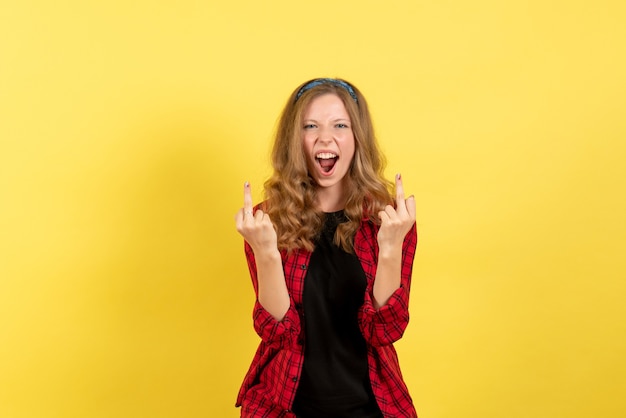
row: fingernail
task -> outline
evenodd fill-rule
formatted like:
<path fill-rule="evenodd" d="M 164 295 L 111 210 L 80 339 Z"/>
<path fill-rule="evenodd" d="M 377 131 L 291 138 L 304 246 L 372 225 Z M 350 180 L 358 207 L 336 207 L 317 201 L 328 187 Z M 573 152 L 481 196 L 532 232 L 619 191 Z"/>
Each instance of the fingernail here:
<path fill-rule="evenodd" d="M 396 175 L 396 179 L 399 180 L 401 179 L 401 174 L 399 173 L 397 174 Z"/>
<path fill-rule="evenodd" d="M 248 188 L 250 185 L 248 181 L 247 180 L 244 184 L 244 187 Z"/>

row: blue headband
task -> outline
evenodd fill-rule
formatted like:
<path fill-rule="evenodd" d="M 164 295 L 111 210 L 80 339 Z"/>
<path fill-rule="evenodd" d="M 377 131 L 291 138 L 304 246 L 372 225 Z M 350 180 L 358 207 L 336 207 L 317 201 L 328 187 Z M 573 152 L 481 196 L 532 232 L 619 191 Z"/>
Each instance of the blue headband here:
<path fill-rule="evenodd" d="M 329 78 L 320 78 L 312 81 L 308 83 L 301 88 L 296 95 L 295 102 L 300 98 L 302 94 L 310 89 L 319 85 L 326 84 L 332 84 L 344 88 L 350 95 L 357 105 L 358 103 L 356 94 L 351 86 L 347 83 L 341 80 Z"/>

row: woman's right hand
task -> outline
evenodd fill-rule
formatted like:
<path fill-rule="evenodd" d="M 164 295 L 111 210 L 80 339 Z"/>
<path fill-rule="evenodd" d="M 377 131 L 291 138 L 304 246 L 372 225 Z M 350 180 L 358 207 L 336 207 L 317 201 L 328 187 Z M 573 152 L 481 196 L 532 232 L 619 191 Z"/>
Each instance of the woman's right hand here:
<path fill-rule="evenodd" d="M 277 251 L 277 235 L 273 224 L 268 214 L 264 213 L 260 208 L 254 211 L 252 201 L 250 184 L 247 181 L 244 185 L 244 206 L 235 214 L 236 229 L 250 245 L 256 257 L 266 252 L 272 252 Z"/>
<path fill-rule="evenodd" d="M 260 305 L 277 321 L 282 321 L 290 307 L 290 298 L 287 288 L 280 253 L 277 247 L 277 233 L 268 215 L 258 208 L 255 212 L 252 202 L 250 185 L 246 182 L 244 186 L 244 206 L 237 213 L 235 217 L 237 231 L 240 233 L 253 250 L 256 270 L 251 272 Z"/>

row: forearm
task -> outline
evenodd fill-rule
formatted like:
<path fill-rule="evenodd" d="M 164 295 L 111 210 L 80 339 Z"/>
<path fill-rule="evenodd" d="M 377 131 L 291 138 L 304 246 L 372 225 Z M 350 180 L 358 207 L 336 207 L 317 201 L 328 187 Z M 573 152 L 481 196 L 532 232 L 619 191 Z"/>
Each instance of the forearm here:
<path fill-rule="evenodd" d="M 373 304 L 375 309 L 378 309 L 386 304 L 393 293 L 400 287 L 401 283 L 402 244 L 385 249 L 380 248 L 375 279 L 373 287 Z"/>
<path fill-rule="evenodd" d="M 258 289 L 258 301 L 277 321 L 281 321 L 284 317 L 290 305 L 290 299 L 286 285 L 284 272 L 280 254 L 277 249 L 265 252 L 255 253 L 257 271 Z"/>

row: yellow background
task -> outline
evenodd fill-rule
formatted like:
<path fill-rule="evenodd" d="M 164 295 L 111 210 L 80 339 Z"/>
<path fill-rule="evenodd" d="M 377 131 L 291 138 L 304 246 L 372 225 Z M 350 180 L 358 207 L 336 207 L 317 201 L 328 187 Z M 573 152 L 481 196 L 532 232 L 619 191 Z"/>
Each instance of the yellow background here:
<path fill-rule="evenodd" d="M 407 190 L 417 195 L 420 242 L 415 265 L 411 304 L 412 321 L 398 349 L 404 374 L 421 418 L 522 417 L 626 417 L 626 269 L 624 260 L 626 228 L 626 120 L 625 2 L 617 0 L 504 2 L 490 0 L 301 2 L 285 1 L 3 1 L 0 7 L 0 418 L 236 417 L 235 396 L 258 342 L 251 321 L 253 294 L 233 216 L 242 202 L 242 182 L 250 180 L 257 202 L 269 171 L 268 154 L 276 119 L 289 93 L 302 81 L 317 76 L 341 76 L 355 83 L 369 99 L 381 145 L 389 159 L 388 176 L 401 170 Z"/>

